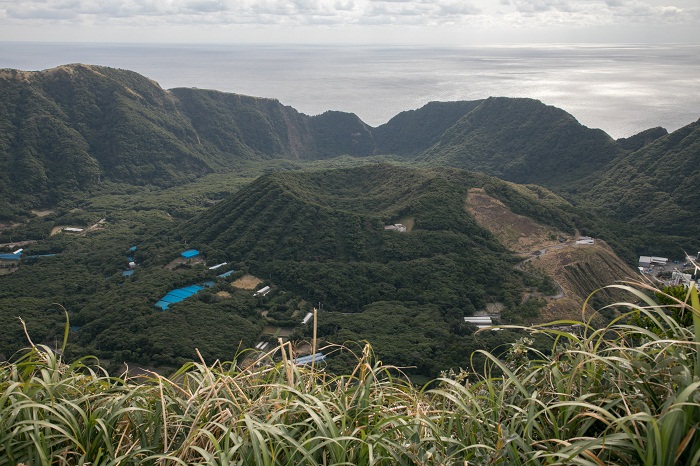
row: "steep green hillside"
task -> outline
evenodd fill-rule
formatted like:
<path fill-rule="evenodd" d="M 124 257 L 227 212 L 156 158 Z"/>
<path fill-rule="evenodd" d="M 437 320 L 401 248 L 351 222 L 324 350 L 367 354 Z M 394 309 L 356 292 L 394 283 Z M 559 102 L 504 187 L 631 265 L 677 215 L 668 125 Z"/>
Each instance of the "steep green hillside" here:
<path fill-rule="evenodd" d="M 180 182 L 209 171 L 213 168 L 196 148 L 197 136 L 187 120 L 177 111 L 173 97 L 153 82 L 133 72 L 82 65 L 71 65 L 36 73 L 7 70 L 0 71 L 0 187 L 4 198 L 30 205 L 52 203 L 74 190 L 82 190 L 103 180 L 142 184 L 156 184 Z"/>
<path fill-rule="evenodd" d="M 306 160 L 323 159 L 340 155 L 366 156 L 374 154 L 375 146 L 370 129 L 356 115 L 342 112 L 328 112 L 312 117 L 300 113 L 291 107 L 284 106 L 276 100 L 252 97 L 209 90 L 178 88 L 171 91 L 178 100 L 178 107 L 190 120 L 198 135 L 200 143 L 207 148 L 207 153 L 215 154 L 227 164 L 240 159 L 257 160 L 275 158 L 284 158 L 296 160 Z"/>
<path fill-rule="evenodd" d="M 206 245 L 210 255 L 220 255 L 221 259 L 251 262 L 265 276 L 269 275 L 312 300 L 321 300 L 339 310 L 354 312 L 376 300 L 417 300 L 424 302 L 438 301 L 470 309 L 483 308 L 487 291 L 495 293 L 491 286 L 508 277 L 510 260 L 505 250 L 464 211 L 466 188 L 479 181 L 466 173 L 440 170 L 424 171 L 380 165 L 352 169 L 274 174 L 263 177 L 187 224 L 186 235 L 191 244 Z M 412 231 L 403 234 L 384 230 L 384 225 L 402 222 L 413 223 Z"/>
<path fill-rule="evenodd" d="M 428 149 L 439 142 L 441 136 L 461 118 L 480 104 L 483 101 L 436 102 L 431 102 L 417 110 L 401 112 L 386 123 L 372 130 L 373 135 L 377 142 L 377 152 L 383 154 L 416 155 Z"/>
<path fill-rule="evenodd" d="M 537 305 L 522 301 L 524 286 L 545 286 L 542 282 L 513 269 L 519 259 L 506 249 L 465 210 L 468 189 L 485 186 L 520 211 L 534 214 L 543 223 L 571 229 L 572 214 L 554 207 L 548 199 L 532 198 L 490 177 L 452 169 L 411 169 L 388 165 L 370 165 L 357 168 L 309 172 L 293 172 L 268 174 L 185 224 L 181 231 L 190 246 L 204 248 L 212 262 L 235 261 L 282 290 L 289 291 L 312 303 L 322 302 L 319 335 L 337 343 L 357 337 L 370 339 L 392 363 L 418 366 L 418 374 L 435 374 L 436 368 L 445 368 L 468 348 L 480 347 L 470 337 L 472 329 L 462 318 L 486 309 L 487 303 L 502 302 L 511 316 L 535 318 Z M 387 231 L 383 226 L 398 223 L 407 225 L 407 232 Z"/>
<path fill-rule="evenodd" d="M 169 186 L 182 183 L 209 172 L 234 168 L 244 161 L 275 158 L 298 159 L 320 159 L 343 155 L 366 156 L 375 153 L 375 145 L 370 129 L 353 114 L 329 112 L 313 117 L 301 114 L 277 101 L 196 89 L 163 90 L 158 84 L 134 72 L 90 65 L 68 65 L 40 72 L 0 70 L 0 216 L 11 217 L 17 205 L 26 208 L 51 205 L 106 181 L 136 185 Z"/>
<path fill-rule="evenodd" d="M 665 128 L 659 127 L 651 128 L 636 134 L 627 138 L 622 138 L 615 140 L 621 148 L 632 151 L 636 151 L 662 137 L 668 134 L 668 132 Z"/>
<path fill-rule="evenodd" d="M 672 235 L 689 237 L 697 239 L 700 234 L 700 193 L 698 189 L 700 182 L 700 120 L 663 137 L 620 160 L 593 188 L 590 193 L 591 204 L 600 207 L 606 214 L 631 224 L 638 228 L 644 228 Z"/>
<path fill-rule="evenodd" d="M 600 130 L 590 129 L 578 123 L 575 118 L 562 110 L 531 99 L 488 98 L 461 119 L 441 136 L 440 142 L 419 158 L 432 164 L 446 165 L 478 171 L 510 181 L 537 184 L 562 191 L 573 192 L 601 173 L 623 152 L 607 134 Z"/>
<path fill-rule="evenodd" d="M 300 114 L 290 107 L 285 107 L 275 100 L 251 97 L 209 90 L 178 88 L 171 90 L 178 101 L 178 107 L 188 116 L 202 143 L 211 152 L 224 156 L 234 154 L 244 159 L 269 158 L 290 155 L 295 158 L 303 158 L 312 142 L 312 137 L 305 116 Z"/>

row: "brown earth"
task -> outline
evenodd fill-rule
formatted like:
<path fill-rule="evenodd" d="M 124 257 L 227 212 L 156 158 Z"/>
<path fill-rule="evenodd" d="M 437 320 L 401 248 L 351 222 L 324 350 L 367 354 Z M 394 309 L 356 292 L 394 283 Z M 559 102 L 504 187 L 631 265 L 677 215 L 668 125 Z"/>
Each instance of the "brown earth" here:
<path fill-rule="evenodd" d="M 558 245 L 560 237 L 571 241 L 575 238 L 569 236 L 554 228 L 545 226 L 525 216 L 513 213 L 507 206 L 500 201 L 486 194 L 482 188 L 473 188 L 469 190 L 466 202 L 466 209 L 476 220 L 480 225 L 493 233 L 504 246 L 517 253 L 524 254 L 529 254 L 533 251 Z"/>
<path fill-rule="evenodd" d="M 542 310 L 540 320 L 544 322 L 560 319 L 581 319 L 583 306 L 586 299 L 592 292 L 620 280 L 628 280 L 637 276 L 637 272 L 623 262 L 605 242 L 596 238 L 594 245 L 575 245 L 575 238 L 556 229 L 539 223 L 527 217 L 513 213 L 508 207 L 498 200 L 488 195 L 480 187 L 469 190 L 465 206 L 467 210 L 481 226 L 492 232 L 504 246 L 525 258 L 518 268 L 527 272 L 544 273 L 554 280 L 561 292 L 556 297 L 545 297 L 548 305 Z M 600 296 L 606 302 L 611 302 L 612 296 L 607 291 Z M 587 317 L 593 311 L 590 307 L 586 312 Z"/>
<path fill-rule="evenodd" d="M 406 228 L 406 232 L 411 232 L 414 227 L 415 223 L 415 221 L 413 217 L 408 217 L 406 218 L 401 219 L 396 223 L 403 224 Z"/>
<path fill-rule="evenodd" d="M 263 281 L 258 278 L 251 275 L 244 275 L 230 284 L 235 288 L 251 290 L 256 288 Z"/>
<path fill-rule="evenodd" d="M 51 210 L 30 210 L 30 212 L 38 217 L 43 217 L 53 213 L 55 211 Z"/>
<path fill-rule="evenodd" d="M 638 274 L 618 257 L 606 243 L 601 240 L 596 240 L 594 245 L 585 245 L 567 244 L 560 249 L 549 249 L 543 254 L 527 260 L 535 269 L 542 270 L 551 277 L 563 292 L 563 296 L 557 299 L 547 298 L 548 304 L 542 311 L 541 317 L 544 322 L 559 319 L 571 319 L 580 320 L 584 318 L 583 307 L 585 301 L 591 293 L 617 281 L 634 279 Z M 612 302 L 613 296 L 609 291 L 602 291 L 596 295 L 606 303 Z M 590 316 L 594 309 L 589 306 L 586 310 L 585 317 Z"/>

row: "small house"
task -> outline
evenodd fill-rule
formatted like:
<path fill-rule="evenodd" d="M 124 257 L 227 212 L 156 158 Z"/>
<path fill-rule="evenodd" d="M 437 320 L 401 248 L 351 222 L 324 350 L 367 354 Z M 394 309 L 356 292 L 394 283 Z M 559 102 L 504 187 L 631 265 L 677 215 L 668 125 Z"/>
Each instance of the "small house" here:
<path fill-rule="evenodd" d="M 406 232 L 407 230 L 406 226 L 402 224 L 394 224 L 392 225 L 388 225 L 384 226 L 384 229 L 389 231 Z"/>

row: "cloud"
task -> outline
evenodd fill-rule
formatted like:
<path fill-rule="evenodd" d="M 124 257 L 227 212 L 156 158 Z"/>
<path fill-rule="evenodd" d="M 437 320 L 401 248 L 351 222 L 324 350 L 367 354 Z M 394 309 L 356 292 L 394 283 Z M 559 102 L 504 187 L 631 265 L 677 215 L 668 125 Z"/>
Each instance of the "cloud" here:
<path fill-rule="evenodd" d="M 608 26 L 682 24 L 686 26 L 699 23 L 700 15 L 696 0 L 499 0 L 495 2 L 491 0 L 0 0 L 0 28 L 10 25 L 15 27 L 70 24 L 72 28 L 84 25 L 97 25 L 101 27 L 158 28 L 164 26 L 186 26 L 190 29 L 211 25 L 282 26 L 301 27 L 321 25 L 351 27 L 362 25 L 382 26 L 411 25 L 440 30 L 441 26 L 497 28 L 502 31 L 521 28 L 535 29 L 553 26 L 591 27 Z"/>

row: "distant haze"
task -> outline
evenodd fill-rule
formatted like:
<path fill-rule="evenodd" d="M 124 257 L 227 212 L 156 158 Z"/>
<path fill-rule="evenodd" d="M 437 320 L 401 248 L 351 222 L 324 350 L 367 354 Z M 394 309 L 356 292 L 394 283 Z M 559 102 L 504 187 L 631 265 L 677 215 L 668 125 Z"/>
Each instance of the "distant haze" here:
<path fill-rule="evenodd" d="M 231 45 L 199 44 L 195 45 L 113 44 L 57 44 L 0 42 L 0 68 L 39 70 L 76 62 L 109 66 L 133 70 L 155 80 L 164 88 L 197 87 L 278 99 L 304 113 L 313 115 L 329 110 L 353 112 L 371 126 L 378 126 L 402 111 L 418 108 L 430 101 L 476 100 L 492 96 L 531 97 L 566 110 L 586 126 L 602 129 L 615 138 L 628 136 L 651 127 L 663 126 L 671 131 L 698 119 L 700 112 L 700 45 L 609 46 L 601 45 L 440 47 L 397 46 Z"/>

